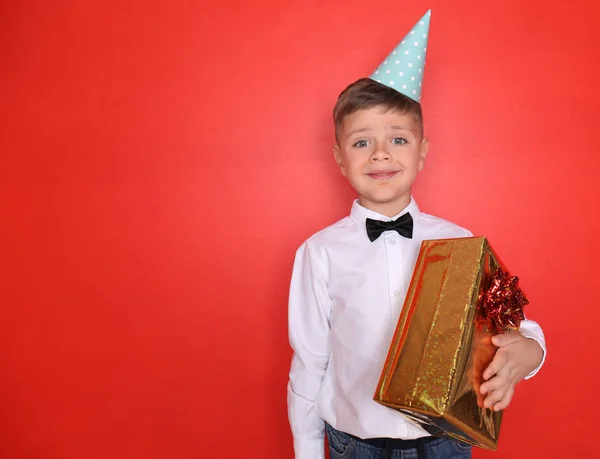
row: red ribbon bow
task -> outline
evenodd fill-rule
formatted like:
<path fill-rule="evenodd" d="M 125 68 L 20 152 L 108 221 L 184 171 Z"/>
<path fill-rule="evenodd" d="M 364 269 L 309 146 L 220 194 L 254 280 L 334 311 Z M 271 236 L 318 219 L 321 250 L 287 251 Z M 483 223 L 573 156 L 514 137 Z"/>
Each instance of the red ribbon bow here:
<path fill-rule="evenodd" d="M 521 290 L 517 285 L 519 279 L 515 276 L 510 276 L 508 272 L 503 272 L 499 267 L 495 272 L 492 279 L 490 287 L 483 293 L 479 314 L 481 319 L 485 322 L 489 330 L 506 331 L 511 329 L 516 331 L 519 327 L 520 323 L 524 318 L 523 307 L 529 303 Z"/>

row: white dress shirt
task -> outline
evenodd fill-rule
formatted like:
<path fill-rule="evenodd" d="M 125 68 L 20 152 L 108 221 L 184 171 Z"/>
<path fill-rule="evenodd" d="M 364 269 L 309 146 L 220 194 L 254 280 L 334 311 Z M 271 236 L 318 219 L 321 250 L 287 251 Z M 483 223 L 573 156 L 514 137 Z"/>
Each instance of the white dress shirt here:
<path fill-rule="evenodd" d="M 399 214 L 391 218 L 366 209 L 355 200 L 350 215 L 309 238 L 297 251 L 291 282 L 289 304 L 289 336 L 293 352 L 288 389 L 288 410 L 296 459 L 324 459 L 324 421 L 337 429 L 361 438 L 385 437 L 411 439 L 429 435 L 426 431 L 409 421 L 400 413 L 373 401 L 373 397 L 402 307 L 420 248 L 423 240 L 473 236 L 469 231 L 447 221 L 420 212 L 413 199 L 410 204 Z M 404 238 L 394 231 L 386 231 L 372 243 L 366 235 L 365 218 L 389 221 L 397 218 L 409 211 L 414 221 L 413 239 Z M 519 328 L 522 334 L 539 342 L 545 353 L 544 334 L 537 323 L 525 319 Z"/>

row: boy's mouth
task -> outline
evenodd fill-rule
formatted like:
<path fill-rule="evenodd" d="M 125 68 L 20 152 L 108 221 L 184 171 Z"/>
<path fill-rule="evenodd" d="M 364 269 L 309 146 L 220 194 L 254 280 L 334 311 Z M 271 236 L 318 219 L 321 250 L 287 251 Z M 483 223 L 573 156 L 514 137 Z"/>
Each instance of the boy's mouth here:
<path fill-rule="evenodd" d="M 389 170 L 386 170 L 382 171 L 376 171 L 366 174 L 370 177 L 374 179 L 380 180 L 384 180 L 389 179 L 395 175 L 398 171 Z"/>

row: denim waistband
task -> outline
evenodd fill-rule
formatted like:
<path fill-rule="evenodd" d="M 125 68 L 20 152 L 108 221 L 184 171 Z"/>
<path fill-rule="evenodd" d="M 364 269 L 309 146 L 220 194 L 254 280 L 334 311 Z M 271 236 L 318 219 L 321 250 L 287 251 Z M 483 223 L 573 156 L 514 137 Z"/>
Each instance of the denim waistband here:
<path fill-rule="evenodd" d="M 432 436 L 422 437 L 417 439 L 407 440 L 392 438 L 378 438 L 362 439 L 346 433 L 357 442 L 364 443 L 378 448 L 387 449 L 404 450 L 415 449 L 419 450 L 425 444 L 436 440 L 438 438 Z"/>

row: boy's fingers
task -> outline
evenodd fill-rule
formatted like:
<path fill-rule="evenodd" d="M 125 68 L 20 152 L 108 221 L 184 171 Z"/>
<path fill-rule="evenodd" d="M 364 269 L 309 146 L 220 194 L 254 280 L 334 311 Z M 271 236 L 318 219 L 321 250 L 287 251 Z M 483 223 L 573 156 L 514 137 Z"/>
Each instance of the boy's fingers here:
<path fill-rule="evenodd" d="M 506 385 L 502 385 L 501 387 L 495 390 L 489 392 L 489 395 L 485 398 L 484 403 L 484 407 L 488 408 L 492 408 L 497 404 L 503 401 L 509 389 Z"/>
<path fill-rule="evenodd" d="M 482 376 L 485 381 L 487 381 L 491 378 L 498 372 L 501 367 L 495 360 L 493 360 L 483 373 Z"/>
<path fill-rule="evenodd" d="M 483 394 L 489 394 L 502 388 L 506 384 L 503 378 L 499 376 L 497 376 L 484 383 L 480 385 L 480 392 Z"/>
<path fill-rule="evenodd" d="M 512 400 L 514 393 L 514 388 L 510 386 L 503 398 L 493 406 L 493 411 L 498 411 L 503 410 L 508 407 L 508 406 Z"/>
<path fill-rule="evenodd" d="M 492 361 L 485 370 L 482 375 L 483 379 L 487 381 L 499 372 L 503 368 L 505 364 L 505 360 L 506 360 L 501 352 L 497 352 Z"/>

